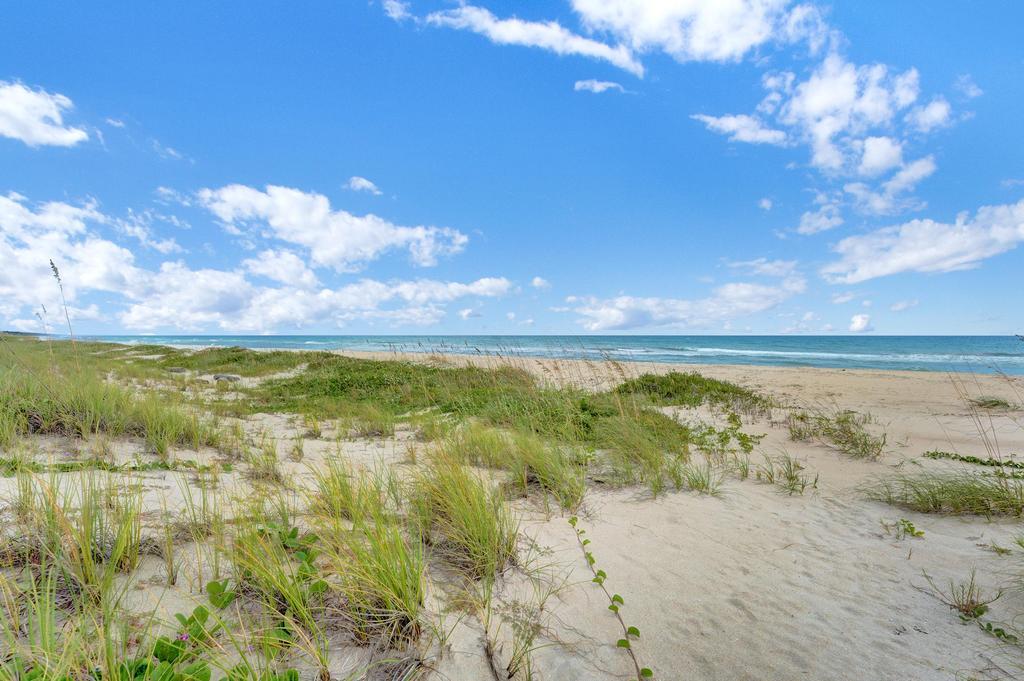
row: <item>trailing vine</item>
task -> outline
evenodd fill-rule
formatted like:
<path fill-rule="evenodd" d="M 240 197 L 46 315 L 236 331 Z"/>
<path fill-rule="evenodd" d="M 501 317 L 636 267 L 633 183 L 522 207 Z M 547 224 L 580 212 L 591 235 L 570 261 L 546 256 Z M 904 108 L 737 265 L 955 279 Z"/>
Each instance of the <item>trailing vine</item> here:
<path fill-rule="evenodd" d="M 631 641 L 640 638 L 640 630 L 635 626 L 627 625 L 621 613 L 621 609 L 624 604 L 624 598 L 617 593 L 610 592 L 605 585 L 607 575 L 604 570 L 595 568 L 596 560 L 593 553 L 586 547 L 591 543 L 590 539 L 584 538 L 585 530 L 577 528 L 578 518 L 574 516 L 567 521 L 573 528 L 579 545 L 593 576 L 591 581 L 599 586 L 609 601 L 608 609 L 614 614 L 623 631 L 623 637 L 616 642 L 616 646 L 626 650 L 635 668 L 637 680 L 654 678 L 654 672 L 649 667 L 641 667 Z"/>

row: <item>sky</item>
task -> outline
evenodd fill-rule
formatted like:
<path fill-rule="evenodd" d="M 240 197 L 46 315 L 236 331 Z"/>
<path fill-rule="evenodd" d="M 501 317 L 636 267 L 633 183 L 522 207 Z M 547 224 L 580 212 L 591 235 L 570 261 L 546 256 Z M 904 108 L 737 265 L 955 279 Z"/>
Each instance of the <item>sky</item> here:
<path fill-rule="evenodd" d="M 0 328 L 25 331 L 66 330 L 64 304 L 76 333 L 601 334 L 1008 334 L 1024 329 L 1024 41 L 1024 4 L 1017 2 L 789 2 L 782 0 L 327 1 L 138 3 L 36 1 L 5 6 L 0 55 Z"/>

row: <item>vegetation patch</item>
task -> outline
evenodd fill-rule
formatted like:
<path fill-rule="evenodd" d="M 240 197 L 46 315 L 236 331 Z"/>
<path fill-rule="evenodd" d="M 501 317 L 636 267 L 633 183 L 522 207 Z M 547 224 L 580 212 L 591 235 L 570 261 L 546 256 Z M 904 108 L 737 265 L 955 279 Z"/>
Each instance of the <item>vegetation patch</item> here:
<path fill-rule="evenodd" d="M 868 498 L 926 513 L 968 514 L 986 516 L 1011 516 L 1020 517 L 1024 511 L 1024 481 L 1020 480 L 964 471 L 953 473 L 903 473 L 873 480 L 864 486 L 863 490 Z"/>

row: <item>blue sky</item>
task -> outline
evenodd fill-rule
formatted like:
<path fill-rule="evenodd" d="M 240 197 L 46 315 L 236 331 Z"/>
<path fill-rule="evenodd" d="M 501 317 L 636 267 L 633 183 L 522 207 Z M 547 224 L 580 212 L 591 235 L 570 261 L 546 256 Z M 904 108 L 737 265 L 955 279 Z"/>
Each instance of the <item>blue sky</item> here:
<path fill-rule="evenodd" d="M 778 0 L 566 0 L 551 2 L 301 2 L 64 3 L 41 1 L 6 7 L 0 53 L 0 328 L 31 330 L 59 326 L 61 301 L 47 261 L 59 265 L 74 326 L 79 333 L 1020 333 L 1024 224 L 1024 46 L 1018 38 L 1024 7 L 1015 2 L 957 3 L 797 3 Z"/>

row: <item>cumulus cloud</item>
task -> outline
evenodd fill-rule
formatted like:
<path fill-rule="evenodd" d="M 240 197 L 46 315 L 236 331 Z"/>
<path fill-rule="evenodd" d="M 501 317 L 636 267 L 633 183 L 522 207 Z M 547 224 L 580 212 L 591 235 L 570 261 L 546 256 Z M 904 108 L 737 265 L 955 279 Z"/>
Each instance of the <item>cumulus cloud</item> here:
<path fill-rule="evenodd" d="M 766 212 L 771 210 L 773 206 L 773 201 L 767 197 L 763 197 L 758 202 L 758 207 Z"/>
<path fill-rule="evenodd" d="M 616 82 L 591 79 L 579 80 L 574 83 L 574 91 L 578 92 L 583 91 L 599 94 L 609 91 L 625 92 L 624 87 L 620 84 Z"/>
<path fill-rule="evenodd" d="M 797 130 L 812 148 L 812 164 L 822 169 L 834 171 L 842 169 L 854 152 L 858 135 L 869 129 L 889 125 L 898 111 L 906 109 L 919 95 L 918 74 L 914 68 L 894 75 L 884 64 L 856 65 L 845 60 L 837 52 L 831 52 L 807 80 L 794 85 L 795 79 L 789 74 L 764 80 L 770 95 L 761 105 L 773 110 L 773 101 L 781 102 L 778 111 L 779 120 Z"/>
<path fill-rule="evenodd" d="M 106 216 L 93 201 L 77 205 L 61 202 L 31 204 L 26 197 L 13 194 L 0 197 L 0 316 L 10 324 L 27 322 L 39 305 L 59 310 L 60 298 L 49 267 L 51 257 L 60 268 L 72 318 L 98 318 L 100 309 L 86 297 L 100 292 L 121 326 L 146 332 L 163 328 L 193 331 L 212 328 L 228 330 L 269 331 L 282 327 L 344 325 L 355 320 L 396 324 L 432 324 L 444 317 L 447 304 L 464 297 L 500 297 L 514 288 L 508 278 L 486 277 L 466 283 L 425 279 L 381 281 L 366 279 L 332 288 L 322 287 L 300 255 L 284 249 L 267 249 L 229 269 L 195 268 L 182 260 L 161 262 L 154 270 L 140 267 L 132 251 L 115 243 L 105 234 L 128 234 L 142 242 L 153 234 L 130 234 L 127 229 L 144 223 Z M 259 277 L 275 282 L 275 286 L 257 283 Z"/>
<path fill-rule="evenodd" d="M 871 317 L 867 314 L 856 314 L 851 317 L 849 327 L 849 331 L 855 333 L 863 333 L 873 331 L 873 327 L 871 325 Z"/>
<path fill-rule="evenodd" d="M 539 276 L 535 276 L 531 281 L 531 285 L 533 288 L 542 289 L 550 288 L 550 282 L 543 278 Z"/>
<path fill-rule="evenodd" d="M 866 137 L 863 142 L 863 150 L 858 172 L 863 175 L 874 176 L 896 167 L 902 163 L 902 144 L 890 137 L 881 136 L 879 137 Z"/>
<path fill-rule="evenodd" d="M 653 297 L 620 296 L 606 299 L 571 297 L 566 301 L 576 305 L 573 309 L 579 315 L 582 326 L 589 331 L 627 330 L 641 328 L 705 328 L 770 309 L 805 290 L 805 280 L 794 275 L 775 285 L 738 282 L 726 284 L 715 289 L 709 297 L 696 300 Z"/>
<path fill-rule="evenodd" d="M 409 10 L 409 3 L 401 0 L 383 0 L 382 5 L 386 15 L 393 20 L 400 22 L 411 18 L 412 16 Z"/>
<path fill-rule="evenodd" d="M 0 135 L 20 141 L 31 147 L 46 146 L 73 146 L 88 139 L 88 134 L 84 129 L 64 125 L 63 114 L 73 108 L 73 103 L 69 98 L 61 94 L 50 93 L 42 89 L 32 89 L 19 82 L 0 81 Z"/>
<path fill-rule="evenodd" d="M 202 189 L 197 195 L 200 202 L 227 225 L 237 230 L 254 223 L 259 227 L 267 227 L 274 238 L 307 248 L 314 265 L 330 267 L 338 271 L 355 271 L 367 262 L 395 249 L 407 250 L 414 264 L 421 266 L 434 266 L 439 258 L 462 251 L 469 239 L 464 234 L 451 228 L 428 226 L 399 226 L 372 214 L 357 216 L 343 210 L 333 210 L 326 196 L 286 187 L 268 185 L 264 191 L 246 186 L 235 184 L 216 189 Z"/>
<path fill-rule="evenodd" d="M 966 212 L 959 214 L 954 223 L 943 223 L 928 219 L 918 219 L 841 240 L 832 248 L 841 258 L 822 268 L 821 273 L 829 281 L 836 283 L 855 283 L 903 272 L 947 272 L 975 268 L 985 259 L 1011 250 L 1024 240 L 1024 200 L 1014 204 L 981 207 L 971 219 Z"/>
<path fill-rule="evenodd" d="M 607 33 L 638 52 L 663 51 L 679 61 L 738 61 L 757 48 L 771 41 L 792 42 L 806 39 L 815 50 L 823 42 L 826 29 L 817 10 L 804 4 L 788 11 L 789 0 L 670 0 L 658 2 L 647 0 L 572 0 L 573 7 L 585 25 L 593 31 Z"/>
<path fill-rule="evenodd" d="M 458 315 L 461 319 L 466 320 L 473 318 L 478 318 L 482 317 L 482 313 L 475 309 L 471 308 L 466 308 L 459 310 Z"/>
<path fill-rule="evenodd" d="M 351 176 L 345 185 L 346 188 L 353 191 L 362 192 L 367 192 L 378 196 L 382 194 L 382 192 L 375 183 L 363 177 L 357 176 Z"/>
<path fill-rule="evenodd" d="M 829 230 L 845 223 L 841 215 L 839 200 L 834 196 L 819 192 L 814 200 L 818 207 L 813 210 L 803 212 L 797 230 L 799 234 L 809 235 Z"/>
<path fill-rule="evenodd" d="M 766 127 L 763 122 L 754 117 L 746 115 L 728 115 L 717 117 L 700 114 L 695 114 L 690 117 L 704 123 L 709 130 L 720 134 L 727 135 L 730 140 L 749 143 L 783 145 L 787 139 L 785 132 Z"/>
<path fill-rule="evenodd" d="M 620 45 L 612 46 L 596 40 L 575 34 L 555 21 L 527 21 L 516 18 L 500 19 L 487 9 L 470 5 L 463 5 L 452 9 L 430 13 L 425 19 L 428 24 L 469 31 L 482 35 L 496 44 L 517 45 L 540 48 L 562 55 L 577 55 L 605 61 L 639 77 L 643 76 L 644 68 L 627 47 Z"/>
<path fill-rule="evenodd" d="M 916 185 L 933 174 L 937 168 L 933 156 L 927 156 L 905 165 L 888 180 L 884 182 L 877 191 L 862 183 L 847 183 L 843 190 L 852 196 L 858 208 L 863 212 L 875 215 L 890 215 L 911 209 L 919 209 L 924 207 L 925 203 L 905 196 L 914 189 Z"/>
<path fill-rule="evenodd" d="M 942 97 L 936 97 L 926 105 L 916 107 L 909 112 L 906 119 L 918 132 L 927 133 L 950 124 L 952 110 L 950 104 Z"/>
<path fill-rule="evenodd" d="M 271 280 L 296 287 L 311 288 L 319 285 L 318 279 L 314 273 L 299 256 L 291 251 L 269 249 L 261 251 L 255 258 L 243 260 L 242 267 L 251 274 L 265 277 Z"/>

